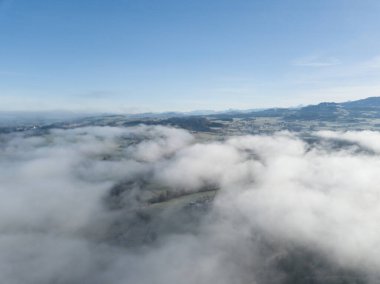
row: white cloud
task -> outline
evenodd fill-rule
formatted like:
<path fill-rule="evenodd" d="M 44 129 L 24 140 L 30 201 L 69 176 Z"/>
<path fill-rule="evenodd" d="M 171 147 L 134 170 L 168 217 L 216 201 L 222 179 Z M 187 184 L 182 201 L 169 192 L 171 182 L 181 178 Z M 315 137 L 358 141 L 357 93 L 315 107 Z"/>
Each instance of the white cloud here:
<path fill-rule="evenodd" d="M 307 276 L 323 278 L 323 273 L 349 271 L 356 277 L 364 274 L 368 282 L 376 283 L 380 266 L 376 251 L 380 244 L 379 219 L 380 148 L 376 145 L 380 135 L 375 132 L 315 132 L 316 143 L 311 146 L 290 132 L 279 133 L 269 136 L 254 136 L 234 137 L 222 142 L 198 142 L 186 131 L 171 128 L 142 126 L 134 128 L 82 128 L 70 130 L 55 130 L 44 136 L 32 137 L 15 134 L 2 136 L 0 173 L 0 282 L 7 283 L 201 283 L 283 283 L 287 273 L 295 273 L 279 266 L 282 260 L 303 262 L 302 253 L 309 253 L 329 269 L 313 265 L 315 274 Z M 171 231 L 183 213 L 178 212 L 179 200 L 161 211 L 156 208 L 152 218 L 158 222 L 141 219 L 139 223 L 134 220 L 135 208 L 146 209 L 148 204 L 133 205 L 132 199 L 138 195 L 143 199 L 148 190 L 141 182 L 175 191 L 179 189 L 197 190 L 208 184 L 217 185 L 220 189 L 209 211 L 193 211 L 203 216 L 200 223 L 183 222 L 181 229 L 190 226 L 191 230 Z M 133 188 L 116 198 L 125 198 L 119 210 L 110 210 L 104 200 L 114 185 L 133 182 Z M 149 232 L 157 230 L 158 238 L 152 245 L 131 247 L 133 229 L 141 239 Z M 336 141 L 343 142 L 336 148 Z M 295 251 L 299 258 L 292 255 Z"/>

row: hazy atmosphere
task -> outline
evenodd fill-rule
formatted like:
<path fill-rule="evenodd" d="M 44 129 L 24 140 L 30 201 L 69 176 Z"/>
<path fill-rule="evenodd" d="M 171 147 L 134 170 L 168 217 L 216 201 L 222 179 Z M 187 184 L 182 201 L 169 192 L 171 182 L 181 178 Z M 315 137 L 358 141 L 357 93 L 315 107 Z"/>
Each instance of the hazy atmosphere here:
<path fill-rule="evenodd" d="M 375 132 L 348 132 L 344 134 L 331 132 L 312 132 L 315 142 L 307 143 L 288 131 L 271 135 L 234 137 L 221 142 L 197 143 L 188 131 L 163 127 L 142 126 L 128 129 L 95 127 L 69 130 L 57 130 L 44 137 L 26 137 L 22 135 L 2 135 L 1 157 L 0 226 L 0 282 L 5 283 L 267 283 L 284 283 L 286 260 L 291 255 L 298 262 L 303 254 L 322 259 L 309 269 L 309 277 L 332 278 L 330 270 L 342 271 L 349 279 L 366 275 L 364 279 L 370 283 L 378 283 L 380 263 L 377 254 L 380 238 L 378 227 L 380 212 L 378 206 L 379 194 L 378 190 L 380 165 L 378 141 L 380 134 Z M 191 192 L 210 185 L 220 188 L 212 206 L 201 221 L 194 221 L 178 231 L 159 233 L 155 241 L 133 249 L 120 246 L 120 242 L 135 234 L 132 217 L 150 223 L 145 233 L 162 230 L 164 226 L 176 226 L 176 224 L 158 224 L 144 216 L 128 217 L 128 213 L 140 206 L 138 197 L 142 181 L 164 186 L 174 193 L 179 191 Z M 133 188 L 123 193 L 120 206 L 111 208 L 107 198 L 111 188 L 121 182 L 134 182 Z M 176 210 L 175 205 L 159 211 L 159 217 L 163 223 L 170 210 Z M 131 139 L 141 141 L 129 147 Z M 113 227 L 124 226 L 123 232 Z"/>
<path fill-rule="evenodd" d="M 0 284 L 376 284 L 380 283 L 380 228 L 380 19 L 380 0 L 190 0 L 0 0 Z"/>

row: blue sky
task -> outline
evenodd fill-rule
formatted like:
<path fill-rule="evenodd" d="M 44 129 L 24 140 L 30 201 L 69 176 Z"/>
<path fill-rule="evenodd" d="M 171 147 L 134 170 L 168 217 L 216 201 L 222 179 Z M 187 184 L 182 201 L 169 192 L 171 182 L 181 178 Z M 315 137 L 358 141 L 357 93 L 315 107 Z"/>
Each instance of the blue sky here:
<path fill-rule="evenodd" d="M 0 110 L 57 110 L 129 112 L 208 109 L 219 110 L 233 108 L 245 109 L 278 106 L 289 106 L 327 101 L 341 101 L 380 95 L 380 0 L 198 0 L 31 0 L 0 0 Z"/>

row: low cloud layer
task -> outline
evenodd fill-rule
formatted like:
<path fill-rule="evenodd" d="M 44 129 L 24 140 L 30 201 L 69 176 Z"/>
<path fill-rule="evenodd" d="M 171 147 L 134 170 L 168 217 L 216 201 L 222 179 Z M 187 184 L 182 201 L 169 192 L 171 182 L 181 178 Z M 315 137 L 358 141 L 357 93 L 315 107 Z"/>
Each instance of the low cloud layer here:
<path fill-rule="evenodd" d="M 376 132 L 316 132 L 304 139 L 287 132 L 264 136 L 231 137 L 223 141 L 200 141 L 184 130 L 162 127 L 139 126 L 131 128 L 90 127 L 67 130 L 53 130 L 43 135 L 8 134 L 0 137 L 0 282 L 12 284 L 25 283 L 147 283 L 296 283 L 294 278 L 304 283 L 311 279 L 326 284 L 339 278 L 378 284 L 380 262 L 376 252 L 380 242 L 379 220 L 380 176 L 380 134 Z"/>

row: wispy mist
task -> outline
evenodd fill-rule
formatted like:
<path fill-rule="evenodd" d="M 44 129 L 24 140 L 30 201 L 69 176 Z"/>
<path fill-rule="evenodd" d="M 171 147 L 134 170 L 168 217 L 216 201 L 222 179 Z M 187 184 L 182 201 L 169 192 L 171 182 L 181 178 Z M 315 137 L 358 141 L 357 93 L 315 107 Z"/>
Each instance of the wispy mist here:
<path fill-rule="evenodd" d="M 318 283 L 331 283 L 339 277 L 345 280 L 378 283 L 380 263 L 377 252 L 380 242 L 379 219 L 380 149 L 377 144 L 380 134 L 376 132 L 316 132 L 305 140 L 292 133 L 285 132 L 272 135 L 232 137 L 222 141 L 200 141 L 184 130 L 162 127 L 139 126 L 131 128 L 92 127 L 67 130 L 53 130 L 44 135 L 9 134 L 0 136 L 0 283 L 27 283 L 227 283 L 295 283 L 300 280 L 314 279 Z M 196 200 L 190 199 L 195 194 L 199 195 Z"/>

